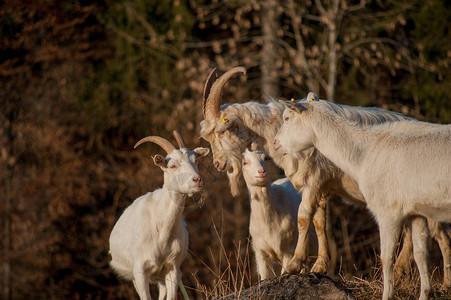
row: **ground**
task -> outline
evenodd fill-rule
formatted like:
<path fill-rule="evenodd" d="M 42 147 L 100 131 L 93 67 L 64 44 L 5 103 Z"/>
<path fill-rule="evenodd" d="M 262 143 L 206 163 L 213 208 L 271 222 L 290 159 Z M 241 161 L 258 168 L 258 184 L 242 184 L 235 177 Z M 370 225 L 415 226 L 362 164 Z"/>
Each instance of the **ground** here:
<path fill-rule="evenodd" d="M 288 275 L 266 280 L 250 288 L 221 298 L 217 298 L 218 300 L 245 299 L 273 300 L 280 299 L 290 299 L 317 300 L 321 299 L 334 300 L 364 299 L 362 300 L 380 299 L 382 295 L 382 283 L 377 280 L 371 282 L 355 278 L 342 278 L 332 279 L 326 275 L 314 273 L 306 274 Z M 395 299 L 417 299 L 419 293 L 417 279 L 409 280 L 409 279 L 404 280 L 395 287 Z M 434 288 L 432 292 L 431 299 L 451 299 L 451 289 Z"/>

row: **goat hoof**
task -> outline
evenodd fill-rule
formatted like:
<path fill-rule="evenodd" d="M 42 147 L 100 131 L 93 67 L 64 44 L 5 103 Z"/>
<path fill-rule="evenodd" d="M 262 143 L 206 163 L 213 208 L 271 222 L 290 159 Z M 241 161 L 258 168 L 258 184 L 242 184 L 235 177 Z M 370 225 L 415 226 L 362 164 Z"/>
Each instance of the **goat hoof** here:
<path fill-rule="evenodd" d="M 301 265 L 298 259 L 293 259 L 288 263 L 287 270 L 286 270 L 288 274 L 298 274 L 301 270 Z"/>
<path fill-rule="evenodd" d="M 327 273 L 327 268 L 326 264 L 318 262 L 315 262 L 314 266 L 311 268 L 311 272 L 317 273 L 321 273 L 323 274 Z"/>

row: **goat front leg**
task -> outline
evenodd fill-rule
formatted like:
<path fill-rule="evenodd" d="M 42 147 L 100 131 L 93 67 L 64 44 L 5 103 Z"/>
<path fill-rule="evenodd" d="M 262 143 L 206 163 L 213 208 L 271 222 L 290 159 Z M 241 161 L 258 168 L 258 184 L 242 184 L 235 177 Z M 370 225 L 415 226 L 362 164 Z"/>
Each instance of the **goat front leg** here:
<path fill-rule="evenodd" d="M 256 258 L 257 272 L 260 277 L 261 282 L 262 281 L 264 280 L 275 276 L 275 273 L 272 267 L 272 263 L 270 257 L 261 251 L 256 251 L 255 254 Z"/>
<path fill-rule="evenodd" d="M 432 220 L 428 218 L 428 226 L 431 234 L 433 238 L 437 241 L 441 251 L 443 260 L 443 288 L 451 288 L 451 226 L 446 223 L 439 223 Z"/>
<path fill-rule="evenodd" d="M 282 258 L 282 264 L 281 268 L 280 273 L 281 276 L 288 273 L 288 265 L 292 257 L 291 255 L 284 255 Z"/>
<path fill-rule="evenodd" d="M 298 223 L 298 239 L 294 254 L 287 267 L 287 272 L 292 274 L 299 273 L 301 270 L 302 266 L 306 261 L 308 254 L 308 242 L 309 232 L 314 214 L 315 214 L 317 206 L 317 193 L 313 191 L 310 187 L 304 187 L 303 192 L 302 200 L 299 206 L 297 219 Z"/>
<path fill-rule="evenodd" d="M 164 281 L 160 281 L 158 282 L 159 298 L 157 299 L 162 300 L 164 300 L 166 297 L 167 293 L 167 289 Z"/>
<path fill-rule="evenodd" d="M 142 263 L 138 263 L 134 265 L 133 270 L 133 274 L 134 278 L 133 283 L 138 294 L 141 300 L 151 300 L 150 292 L 149 287 L 149 281 L 144 271 L 144 264 Z"/>
<path fill-rule="evenodd" d="M 168 272 L 165 278 L 165 282 L 167 290 L 167 300 L 176 300 L 177 298 L 177 290 L 181 275 L 179 270 L 174 266 L 173 269 Z"/>
<path fill-rule="evenodd" d="M 318 241 L 318 256 L 316 261 L 311 269 L 311 272 L 322 273 L 327 273 L 327 266 L 329 259 L 329 253 L 328 242 L 326 232 L 326 210 L 327 200 L 326 198 L 322 198 L 317 209 L 315 214 L 313 220 Z"/>
<path fill-rule="evenodd" d="M 399 217 L 391 215 L 386 215 L 385 216 L 383 212 L 379 214 L 376 214 L 376 219 L 379 225 L 380 233 L 381 257 L 382 264 L 383 270 L 383 280 L 384 284 L 383 291 L 383 300 L 388 300 L 393 299 L 394 295 L 393 280 L 393 267 L 394 269 L 393 259 L 396 246 L 400 234 L 401 228 L 401 221 Z"/>
<path fill-rule="evenodd" d="M 415 217 L 411 219 L 411 227 L 412 235 L 414 258 L 418 268 L 420 275 L 420 279 L 421 287 L 419 300 L 428 300 L 431 287 L 430 282 L 430 278 L 428 273 L 427 260 L 427 252 L 428 254 L 427 244 L 429 236 L 429 232 L 426 219 L 423 217 Z"/>

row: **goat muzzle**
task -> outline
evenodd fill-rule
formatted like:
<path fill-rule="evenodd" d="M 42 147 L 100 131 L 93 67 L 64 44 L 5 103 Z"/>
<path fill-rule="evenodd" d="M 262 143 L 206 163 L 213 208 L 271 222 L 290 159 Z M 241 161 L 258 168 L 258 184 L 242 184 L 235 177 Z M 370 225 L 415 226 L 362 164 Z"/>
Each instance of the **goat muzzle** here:
<path fill-rule="evenodd" d="M 199 177 L 193 177 L 193 179 L 192 179 L 196 186 L 197 187 L 201 187 L 203 186 L 203 182 L 201 178 Z"/>

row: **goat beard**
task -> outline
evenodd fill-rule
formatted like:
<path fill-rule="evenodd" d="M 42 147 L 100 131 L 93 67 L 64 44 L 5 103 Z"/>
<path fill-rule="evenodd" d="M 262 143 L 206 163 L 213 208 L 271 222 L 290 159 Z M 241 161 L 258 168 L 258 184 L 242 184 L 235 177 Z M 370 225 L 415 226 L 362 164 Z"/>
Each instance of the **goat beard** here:
<path fill-rule="evenodd" d="M 226 172 L 229 179 L 231 193 L 233 197 L 237 197 L 240 193 L 239 188 L 240 182 L 241 176 L 240 178 L 241 170 L 241 163 L 234 159 L 231 162 L 231 171 Z"/>
<path fill-rule="evenodd" d="M 205 204 L 205 200 L 203 191 L 192 195 L 193 202 L 200 208 Z"/>

